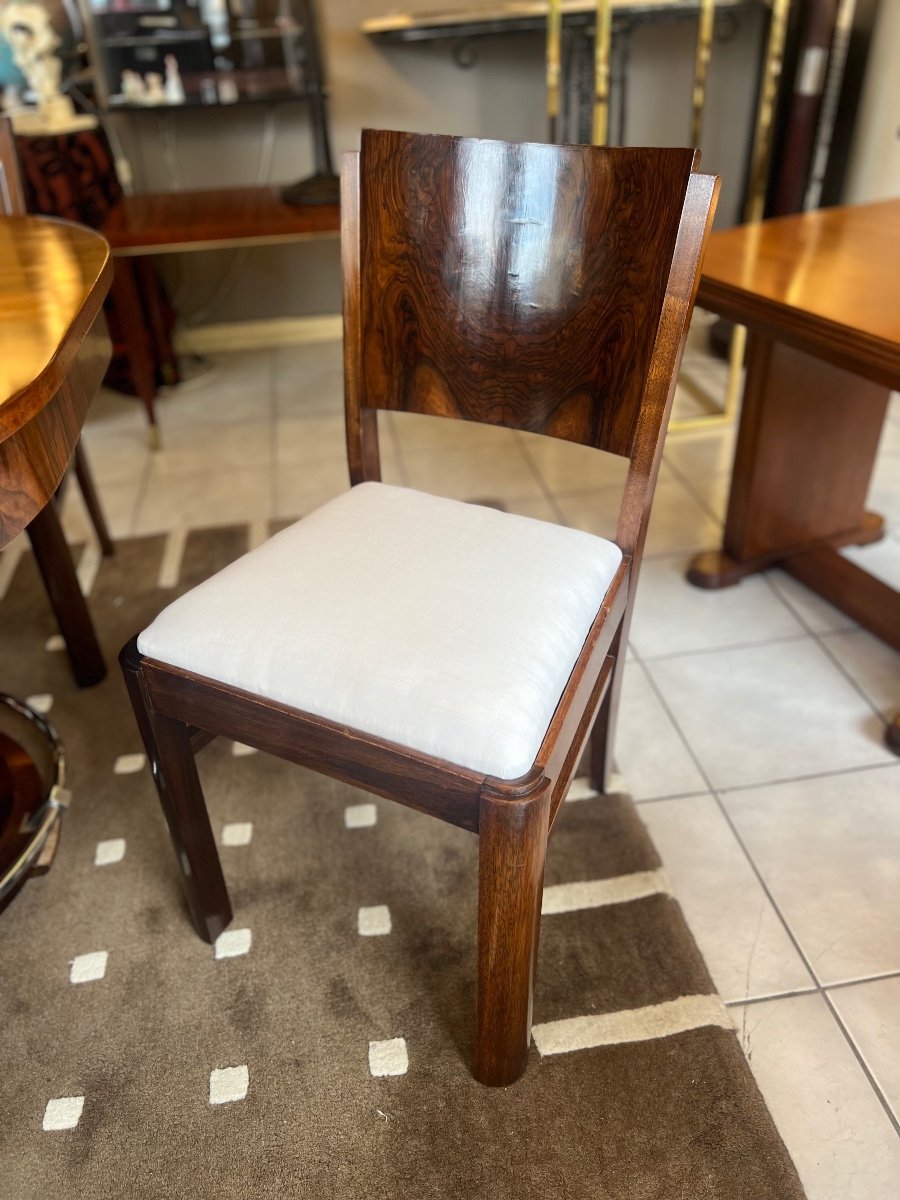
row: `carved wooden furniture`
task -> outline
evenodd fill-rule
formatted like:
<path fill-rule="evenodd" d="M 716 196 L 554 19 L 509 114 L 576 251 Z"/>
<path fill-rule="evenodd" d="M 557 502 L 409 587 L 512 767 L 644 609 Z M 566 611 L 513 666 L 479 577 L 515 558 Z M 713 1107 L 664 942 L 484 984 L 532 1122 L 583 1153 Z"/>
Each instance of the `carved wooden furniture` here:
<path fill-rule="evenodd" d="M 718 181 L 694 172 L 694 151 L 545 146 L 365 131 L 360 155 L 345 155 L 342 197 L 347 440 L 352 489 L 176 602 L 122 652 L 123 668 L 181 868 L 190 913 L 200 936 L 212 942 L 231 920 L 231 909 L 192 753 L 216 733 L 240 740 L 480 834 L 475 1076 L 485 1084 L 509 1085 L 525 1070 L 547 837 L 599 711 L 593 758 L 597 782 L 606 786 L 621 660 L 665 430 Z M 615 544 L 574 530 L 380 484 L 378 410 L 424 413 L 544 433 L 628 457 L 630 464 Z"/>
<path fill-rule="evenodd" d="M 52 499 L 77 449 L 81 427 L 89 405 L 103 377 L 109 358 L 109 343 L 101 308 L 113 272 L 108 247 L 96 232 L 66 223 L 31 217 L 0 217 L 0 548 L 23 530 L 27 531 L 79 685 L 88 687 L 105 677 L 106 669 Z"/>
<path fill-rule="evenodd" d="M 900 593 L 839 554 L 837 547 L 872 542 L 883 536 L 883 519 L 864 508 L 891 389 L 900 388 L 900 281 L 895 251 L 900 242 L 900 200 L 881 203 L 808 212 L 715 233 L 710 240 L 698 297 L 704 307 L 750 327 L 746 383 L 722 550 L 695 557 L 687 578 L 699 587 L 714 588 L 733 585 L 746 575 L 777 565 L 895 648 L 900 650 Z"/>

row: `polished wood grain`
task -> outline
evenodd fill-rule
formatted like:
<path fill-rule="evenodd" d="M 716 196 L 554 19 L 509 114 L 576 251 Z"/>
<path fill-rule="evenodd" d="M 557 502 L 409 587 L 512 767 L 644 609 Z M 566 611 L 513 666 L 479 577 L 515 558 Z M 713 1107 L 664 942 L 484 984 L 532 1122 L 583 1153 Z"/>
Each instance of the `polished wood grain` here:
<path fill-rule="evenodd" d="M 624 455 L 632 451 L 643 389 L 663 300 L 685 192 L 694 159 L 694 151 L 626 149 L 600 160 L 592 147 L 521 144 L 363 131 L 360 185 L 361 406 L 439 414 L 548 434 Z"/>
<path fill-rule="evenodd" d="M 26 425 L 61 387 L 89 331 L 99 316 L 112 273 L 108 245 L 96 232 L 64 222 L 32 217 L 9 217 L 0 219 L 0 440 L 6 439 Z"/>
<path fill-rule="evenodd" d="M 155 193 L 125 196 L 109 213 L 100 229 L 117 256 L 211 249 L 233 244 L 258 245 L 338 237 L 340 229 L 339 205 L 291 206 L 282 200 L 280 187 L 251 187 Z"/>
<path fill-rule="evenodd" d="M 105 676 L 106 668 L 52 500 L 76 452 L 85 414 L 106 370 L 110 349 L 101 308 L 111 272 L 108 247 L 97 234 L 70 224 L 27 217 L 0 217 L 0 547 L 26 529 L 79 686 L 92 686 Z M 78 464 L 82 484 L 92 482 L 83 459 Z M 102 520 L 98 529 L 111 549 Z"/>
<path fill-rule="evenodd" d="M 895 389 L 900 387 L 900 274 L 896 263 L 900 234 L 900 199 L 867 205 L 833 208 L 779 218 L 716 233 L 710 238 L 697 300 L 704 307 L 830 363 Z"/>
<path fill-rule="evenodd" d="M 489 777 L 140 656 L 134 642 L 122 655 L 149 758 L 181 793 L 177 805 L 160 793 L 169 813 L 184 812 L 172 839 L 179 851 L 199 818 L 202 799 L 182 763 L 185 747 L 201 745 L 211 733 L 227 735 L 478 833 L 480 890 L 475 1075 L 492 1086 L 512 1083 L 524 1069 L 529 1039 L 544 857 L 550 828 L 599 711 L 605 724 L 599 740 L 609 748 L 614 694 L 667 421 L 717 192 L 717 180 L 693 173 L 694 152 L 612 150 L 580 147 L 502 147 L 500 143 L 366 131 L 360 156 L 344 156 L 342 196 L 347 444 L 352 483 L 378 478 L 377 410 L 395 408 L 535 430 L 628 454 L 630 465 L 617 535 L 625 557 L 590 629 L 531 770 L 515 781 Z M 195 925 L 202 931 L 223 907 L 219 896 L 220 865 L 213 845 L 181 866 Z M 161 748 L 154 721 L 179 722 L 182 732 Z M 605 748 L 600 773 L 606 786 L 608 763 Z M 196 881 L 209 867 L 208 891 Z"/>
<path fill-rule="evenodd" d="M 232 920 L 232 911 L 196 767 L 189 726 L 160 712 L 153 703 L 146 678 L 140 669 L 140 658 L 133 644 L 128 644 L 120 656 L 125 681 L 182 873 L 189 912 L 198 934 L 212 944 Z"/>
<path fill-rule="evenodd" d="M 544 870 L 550 815 L 550 781 L 542 778 L 538 789 L 524 799 L 511 799 L 487 785 L 480 803 L 479 834 L 478 964 L 477 971 L 475 1076 L 487 1086 L 504 1086 L 521 1075 L 526 1065 L 532 1020 L 533 987 L 537 958 Z"/>
<path fill-rule="evenodd" d="M 891 387 L 900 387 L 900 277 L 895 260 L 900 237 L 900 200 L 801 214 L 717 233 L 711 238 L 698 297 L 705 306 L 750 326 L 746 382 L 722 548 L 695 557 L 687 577 L 700 588 L 731 586 L 745 576 L 776 564 L 893 646 L 900 642 L 900 595 L 838 555 L 837 547 L 874 541 L 883 534 L 883 520 L 865 507 Z"/>

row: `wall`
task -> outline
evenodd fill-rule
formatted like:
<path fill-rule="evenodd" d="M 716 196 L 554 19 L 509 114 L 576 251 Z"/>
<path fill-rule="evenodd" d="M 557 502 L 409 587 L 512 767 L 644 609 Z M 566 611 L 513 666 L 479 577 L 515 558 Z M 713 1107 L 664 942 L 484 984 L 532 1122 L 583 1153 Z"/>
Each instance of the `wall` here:
<path fill-rule="evenodd" d="M 900 0 L 889 0 L 881 5 L 873 35 L 844 195 L 845 203 L 862 203 L 900 196 L 900 54 Z"/>
<path fill-rule="evenodd" d="M 542 140 L 545 136 L 542 38 L 534 34 L 477 39 L 477 64 L 468 70 L 455 65 L 451 43 L 391 45 L 374 43 L 359 32 L 362 20 L 388 12 L 392 0 L 320 0 L 318 7 L 331 94 L 331 117 L 335 151 L 356 147 L 362 125 L 485 136 L 514 140 Z M 296 179 L 311 170 L 311 145 L 302 105 L 280 107 L 270 161 L 265 146 L 266 113 L 258 108 L 119 115 L 115 119 L 141 190 L 221 186 Z M 216 321 L 335 312 L 340 306 L 338 249 L 336 243 L 313 244 L 174 256 L 163 263 L 179 312 L 189 321 Z M 703 167 L 724 177 L 718 223 L 725 226 L 737 221 L 753 109 L 763 23 L 761 9 L 752 7 L 719 24 L 728 39 L 716 41 L 711 63 Z M 688 139 L 696 22 L 684 18 L 664 25 L 638 27 L 632 38 L 628 76 L 628 142 L 634 144 L 684 145 Z M 408 0 L 416 12 L 444 10 L 454 5 L 445 0 Z"/>

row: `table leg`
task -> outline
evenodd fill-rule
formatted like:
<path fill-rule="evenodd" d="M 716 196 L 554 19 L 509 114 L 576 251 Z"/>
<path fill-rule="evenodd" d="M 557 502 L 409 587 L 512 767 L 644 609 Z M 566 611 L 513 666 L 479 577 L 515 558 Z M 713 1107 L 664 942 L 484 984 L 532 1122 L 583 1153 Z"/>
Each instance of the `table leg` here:
<path fill-rule="evenodd" d="M 88 687 L 100 682 L 106 676 L 106 668 L 87 606 L 79 585 L 70 551 L 63 534 L 55 507 L 51 502 L 27 525 L 27 531 L 48 596 L 66 645 L 76 682 L 81 687 Z"/>
<path fill-rule="evenodd" d="M 74 468 L 86 508 L 93 524 L 103 554 L 106 558 L 114 555 L 115 549 L 96 490 L 92 474 L 80 438 L 74 451 Z"/>
<path fill-rule="evenodd" d="M 749 342 L 747 376 L 722 550 L 697 555 L 688 572 L 688 580 L 698 587 L 717 588 L 733 585 L 743 577 L 775 565 L 781 566 L 881 637 L 896 645 L 889 631 L 900 629 L 900 600 L 897 593 L 835 553 L 838 546 L 873 542 L 883 536 L 883 519 L 864 507 L 890 394 L 887 388 L 760 335 L 753 335 Z"/>
<path fill-rule="evenodd" d="M 152 340 L 147 328 L 147 320 L 141 300 L 133 261 L 127 257 L 114 258 L 115 271 L 110 291 L 124 339 L 127 358 L 138 394 L 145 406 L 150 427 L 151 443 L 155 449 L 158 444 L 158 434 L 155 409 L 155 401 L 157 393 L 156 372 Z"/>

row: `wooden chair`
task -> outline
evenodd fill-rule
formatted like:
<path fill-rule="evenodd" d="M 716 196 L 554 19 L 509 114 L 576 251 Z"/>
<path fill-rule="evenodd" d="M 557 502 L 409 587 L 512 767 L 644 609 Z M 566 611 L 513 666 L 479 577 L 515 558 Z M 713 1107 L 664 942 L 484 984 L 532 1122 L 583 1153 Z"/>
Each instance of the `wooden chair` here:
<path fill-rule="evenodd" d="M 621 663 L 664 434 L 719 181 L 696 172 L 693 150 L 540 146 L 365 130 L 360 155 L 344 156 L 342 197 L 347 441 L 352 489 L 175 602 L 121 652 L 123 669 L 183 875 L 188 905 L 199 935 L 212 942 L 231 920 L 230 905 L 194 761 L 194 750 L 219 733 L 476 832 L 480 839 L 475 1077 L 488 1085 L 509 1085 L 525 1070 L 547 837 L 599 712 L 593 756 L 596 783 L 606 786 Z M 626 456 L 630 464 L 615 544 L 578 531 L 379 483 L 378 409 L 434 414 L 547 434 Z"/>

